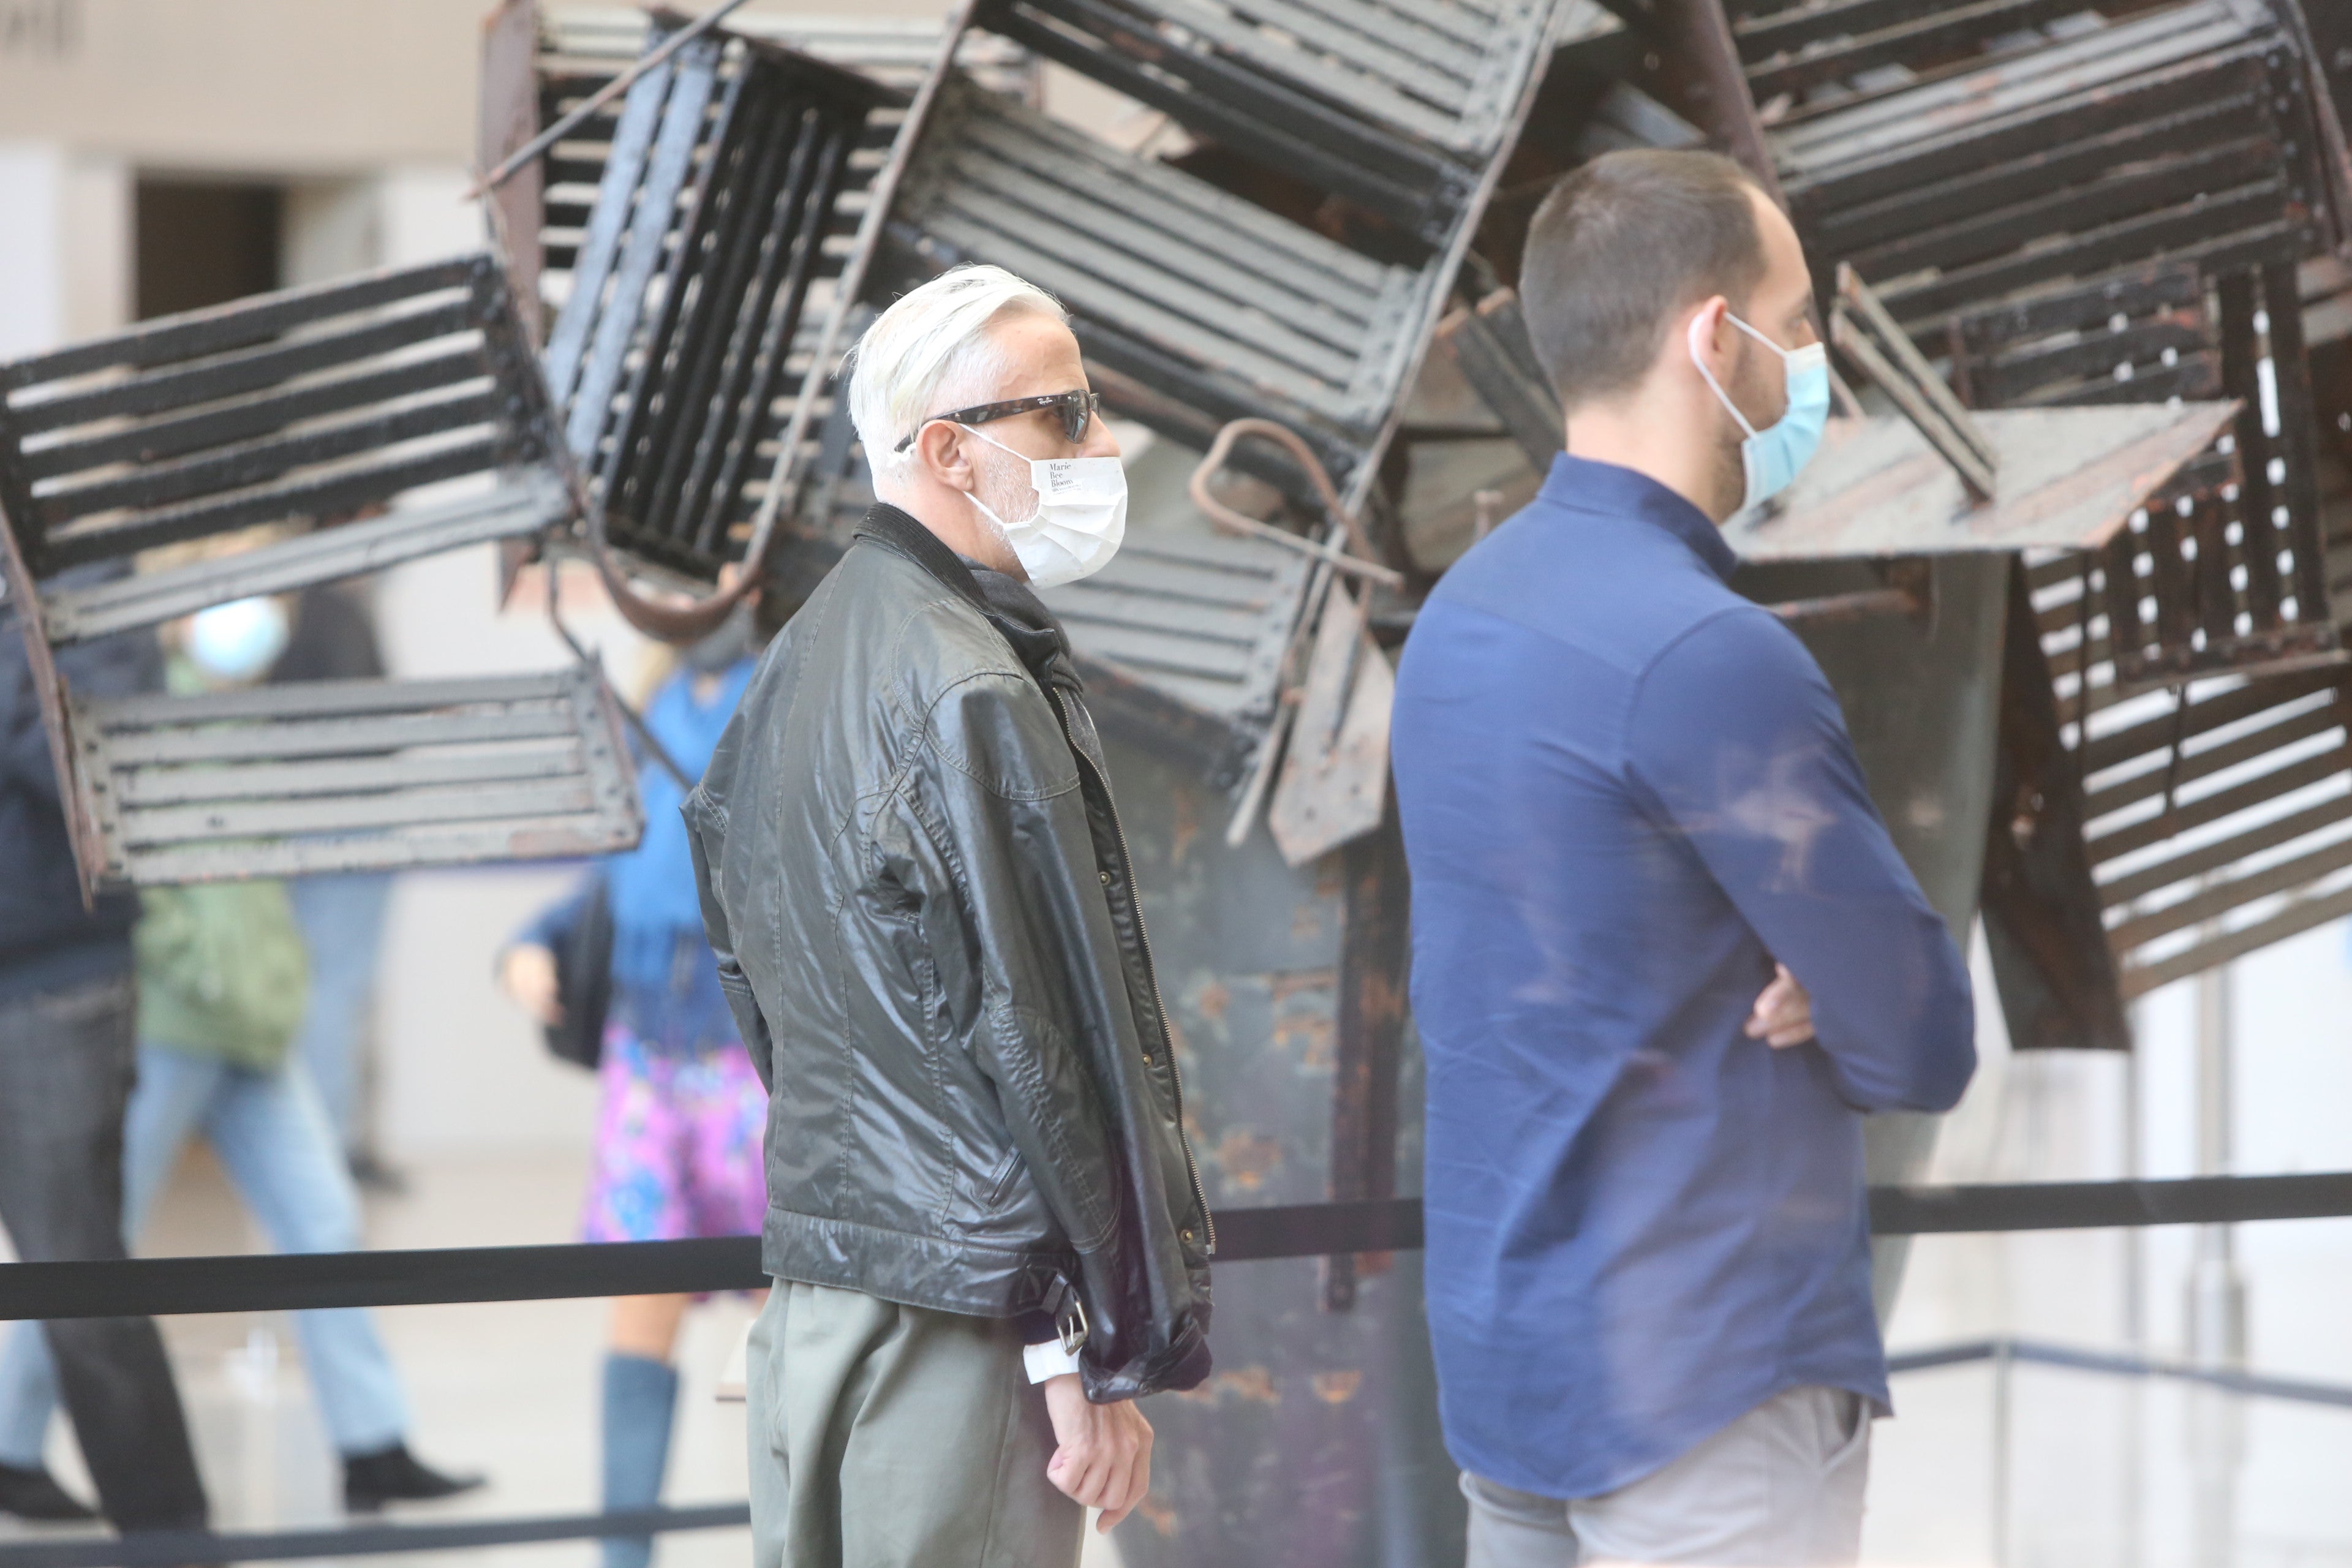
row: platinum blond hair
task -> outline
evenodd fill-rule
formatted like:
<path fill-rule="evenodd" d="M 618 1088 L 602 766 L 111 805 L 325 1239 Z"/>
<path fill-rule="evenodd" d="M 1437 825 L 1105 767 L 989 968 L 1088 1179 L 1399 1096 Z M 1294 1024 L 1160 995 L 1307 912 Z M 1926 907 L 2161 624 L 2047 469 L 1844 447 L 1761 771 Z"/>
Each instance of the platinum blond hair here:
<path fill-rule="evenodd" d="M 1004 356 L 989 329 L 1010 316 L 1034 313 L 1066 323 L 1067 312 L 1050 293 L 998 267 L 974 264 L 956 268 L 901 296 L 871 324 L 849 353 L 848 407 L 879 494 L 910 473 L 915 454 L 892 449 L 940 413 L 989 401 L 1006 371 Z"/>

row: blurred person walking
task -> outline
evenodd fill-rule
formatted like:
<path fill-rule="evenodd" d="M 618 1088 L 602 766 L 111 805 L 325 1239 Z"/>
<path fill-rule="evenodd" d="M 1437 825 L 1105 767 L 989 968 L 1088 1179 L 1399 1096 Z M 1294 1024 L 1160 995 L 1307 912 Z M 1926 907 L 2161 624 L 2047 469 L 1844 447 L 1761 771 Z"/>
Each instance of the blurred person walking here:
<path fill-rule="evenodd" d="M 1736 164 L 1709 153 L 1636 152 L 1603 155 L 1561 182 L 1533 219 L 1519 285 L 1536 349 L 1567 410 L 1567 446 L 1534 503 L 1476 545 L 1442 579 L 1412 630 L 1398 674 L 1393 766 L 1412 884 L 1413 1003 L 1427 1059 L 1427 1303 L 1448 1446 L 1465 1472 L 1471 1568 L 1557 1568 L 1594 1560 L 1757 1568 L 1852 1563 L 1858 1554 L 1871 1418 L 1888 1412 L 1885 1356 L 1873 1308 L 1862 1132 L 1865 1112 L 1950 1109 L 1974 1070 L 1968 971 L 1872 806 L 1836 699 L 1807 649 L 1779 619 L 1727 585 L 1736 561 L 1718 527 L 1787 485 L 1813 453 L 1830 399 L 1804 256 L 1789 220 Z"/>
<path fill-rule="evenodd" d="M 86 908 L 25 638 L 35 635 L 0 601 L 0 1222 L 24 1261 L 99 1261 L 123 1258 L 122 1120 L 136 1072 L 136 993 L 131 933 L 141 906 L 134 893 L 105 893 Z M 17 1324 L 13 1338 L 44 1349 L 108 1521 L 121 1530 L 200 1528 L 208 1512 L 172 1373 L 154 1323 L 143 1317 Z M 0 1512 L 37 1521 L 88 1519 L 91 1511 L 62 1490 L 45 1467 L 46 1422 L 10 1421 L 0 1409 Z M 80 696 L 102 699 L 152 690 L 161 685 L 162 660 L 152 634 L 122 634 L 57 649 L 58 670 Z M 73 580 L 92 583 L 121 570 L 85 569 Z"/>
<path fill-rule="evenodd" d="M 846 396 L 879 496 L 844 557 L 778 637 L 687 808 L 709 939 L 753 1063 L 770 1091 L 762 1265 L 777 1282 L 749 1341 L 750 1451 L 755 1568 L 1075 1568 L 1089 1505 L 1108 1531 L 1147 1494 L 1151 1436 L 1139 1397 L 1197 1385 L 1208 1373 L 1210 1221 L 1181 1130 L 1181 1088 L 1105 763 L 1062 628 L 1034 592 L 1098 570 L 1124 537 L 1126 479 L 1061 306 L 1048 295 L 997 268 L 967 266 L 917 287 L 879 315 L 856 349 Z"/>
<path fill-rule="evenodd" d="M 307 1003 L 307 956 L 283 883 L 259 879 L 150 889 L 136 931 L 138 1071 L 123 1123 L 121 1163 L 122 1234 L 134 1237 L 193 1134 L 203 1133 L 276 1247 L 287 1253 L 351 1252 L 363 1247 L 358 1194 L 305 1065 L 289 1051 Z M 417 1461 L 406 1445 L 410 1418 L 400 1380 L 365 1309 L 332 1309 L 295 1313 L 303 1357 L 327 1431 L 341 1458 L 345 1507 L 373 1512 L 390 1501 L 443 1498 L 482 1484 L 480 1478 L 446 1475 Z M 286 641 L 286 610 L 277 599 L 251 599 L 211 608 L 167 630 L 183 647 L 168 669 L 170 689 L 187 692 L 250 684 L 266 671 Z M 19 1329 L 0 1352 L 0 1458 L 38 1449 L 58 1399 L 58 1367 L 41 1336 Z"/>
<path fill-rule="evenodd" d="M 309 875 L 292 880 L 287 889 L 309 958 L 309 1000 L 292 1047 L 310 1076 L 353 1175 L 362 1185 L 396 1193 L 402 1182 L 379 1157 L 361 1121 L 361 1099 L 392 876 L 378 871 Z M 379 679 L 386 672 L 369 611 L 353 587 L 315 584 L 297 595 L 288 641 L 267 676 L 270 684 Z"/>
<path fill-rule="evenodd" d="M 650 758 L 639 771 L 647 828 L 637 848 L 604 861 L 573 895 L 545 911 L 520 934 L 499 963 L 504 988 L 551 1031 L 567 1026 L 594 1052 L 600 1098 L 583 1238 L 593 1243 L 757 1235 L 765 1208 L 761 1142 L 766 1094 L 740 1038 L 703 928 L 685 824 L 679 814 L 687 786 Z M 602 1379 L 602 1503 L 605 1512 L 642 1510 L 657 1504 L 668 1455 L 679 1382 L 673 1356 L 688 1296 L 656 1295 L 615 1300 Z M 646 705 L 645 724 L 664 753 L 688 779 L 700 774 L 752 675 L 758 638 L 748 609 L 687 650 L 683 664 Z M 598 977 L 581 973 L 603 955 L 583 951 L 584 926 L 609 932 L 609 1016 L 602 1022 L 566 1012 L 591 1009 Z M 646 1568 L 654 1542 L 643 1536 L 607 1538 L 602 1545 L 606 1568 Z"/>

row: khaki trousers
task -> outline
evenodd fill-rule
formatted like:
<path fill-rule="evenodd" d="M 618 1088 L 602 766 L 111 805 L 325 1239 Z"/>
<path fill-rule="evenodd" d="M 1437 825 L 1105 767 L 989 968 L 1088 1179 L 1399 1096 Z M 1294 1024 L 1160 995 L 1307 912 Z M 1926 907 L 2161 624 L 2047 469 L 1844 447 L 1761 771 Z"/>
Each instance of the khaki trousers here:
<path fill-rule="evenodd" d="M 1594 1568 L 1600 1564 L 1673 1565 L 1676 1568 L 1849 1568 L 1858 1557 L 1868 1465 L 1870 1408 L 1858 1395 L 1841 1390 L 1802 1385 L 1767 1400 L 1657 1471 L 1603 1497 L 1562 1500 L 1515 1490 L 1465 1471 L 1461 1486 L 1471 1505 L 1466 1568 Z"/>
<path fill-rule="evenodd" d="M 755 1568 L 1076 1568 L 1082 1542 L 1084 1510 L 1048 1482 L 1045 1468 L 1056 1447 L 1042 1391 L 1027 1383 L 1015 1324 L 905 1306 L 836 1289 L 779 1279 L 750 1335 L 747 1364 L 751 1491 Z"/>

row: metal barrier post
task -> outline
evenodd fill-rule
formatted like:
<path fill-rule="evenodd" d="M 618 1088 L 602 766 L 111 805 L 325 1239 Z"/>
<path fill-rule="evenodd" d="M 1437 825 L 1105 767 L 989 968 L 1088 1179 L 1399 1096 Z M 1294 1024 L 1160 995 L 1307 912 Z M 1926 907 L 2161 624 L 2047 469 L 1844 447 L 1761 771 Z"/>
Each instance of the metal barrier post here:
<path fill-rule="evenodd" d="M 1990 1556 L 1995 1568 L 2007 1568 L 2010 1559 L 2011 1472 L 2013 1422 L 2012 1386 L 2013 1356 L 2011 1343 L 2006 1338 L 1994 1342 L 1993 1353 L 1992 1468 L 1990 1507 L 1991 1544 Z"/>
<path fill-rule="evenodd" d="M 2237 1519 L 2237 1483 L 2243 1446 L 2242 1401 L 2227 1390 L 2203 1386 L 2190 1392 L 2189 1437 L 2194 1493 L 2191 1561 L 2200 1568 L 2225 1568 L 2231 1562 Z M 2233 1226 L 2216 1223 L 2199 1226 L 2188 1289 L 2187 1345 L 2190 1363 L 2208 1370 L 2242 1372 L 2246 1360 L 2246 1289 L 2235 1259 Z M 2227 1175 L 2233 1163 L 2233 965 L 2224 964 L 2200 975 L 2197 1000 L 2197 1143 L 2200 1174 Z"/>

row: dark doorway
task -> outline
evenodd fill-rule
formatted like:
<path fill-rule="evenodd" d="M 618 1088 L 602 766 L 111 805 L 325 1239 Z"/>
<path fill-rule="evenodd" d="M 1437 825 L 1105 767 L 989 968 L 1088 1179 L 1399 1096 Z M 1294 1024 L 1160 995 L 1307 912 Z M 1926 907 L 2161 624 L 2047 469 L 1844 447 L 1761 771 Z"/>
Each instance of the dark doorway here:
<path fill-rule="evenodd" d="M 215 305 L 279 288 L 284 192 L 278 185 L 141 178 L 136 188 L 136 315 L 142 320 Z"/>

